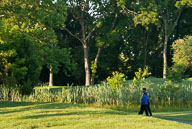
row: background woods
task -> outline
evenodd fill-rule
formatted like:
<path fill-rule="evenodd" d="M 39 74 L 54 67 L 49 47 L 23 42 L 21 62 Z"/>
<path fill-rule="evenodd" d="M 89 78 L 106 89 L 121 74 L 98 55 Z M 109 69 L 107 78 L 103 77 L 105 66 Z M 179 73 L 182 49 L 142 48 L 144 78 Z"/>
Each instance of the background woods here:
<path fill-rule="evenodd" d="M 192 2 L 189 0 L 175 0 L 177 1 L 167 0 L 162 1 L 154 0 L 146 1 L 135 0 L 131 1 L 125 0 L 71 0 L 59 0 L 55 1 L 49 0 L 0 0 L 0 84 L 6 84 L 10 86 L 22 85 L 24 93 L 28 93 L 36 85 L 48 82 L 48 86 L 57 85 L 88 85 L 100 83 L 105 80 L 115 71 L 119 71 L 131 79 L 135 76 L 134 72 L 139 68 L 144 68 L 148 65 L 151 76 L 167 78 L 167 71 L 169 67 L 175 67 L 171 70 L 178 68 L 176 66 L 180 65 L 184 66 L 182 74 L 187 74 L 191 77 L 191 53 L 192 13 Z M 181 56 L 176 49 L 187 50 L 183 46 L 187 44 L 189 49 L 185 54 L 184 61 L 178 61 Z"/>

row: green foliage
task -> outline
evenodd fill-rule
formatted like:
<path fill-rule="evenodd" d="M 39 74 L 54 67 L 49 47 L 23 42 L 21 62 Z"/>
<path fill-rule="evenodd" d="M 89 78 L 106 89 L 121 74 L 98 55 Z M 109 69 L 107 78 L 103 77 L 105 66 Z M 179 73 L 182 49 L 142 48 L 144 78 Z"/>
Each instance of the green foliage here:
<path fill-rule="evenodd" d="M 33 90 L 32 85 L 33 87 L 33 81 L 29 79 L 27 80 L 26 80 L 21 88 L 21 91 L 23 95 L 26 94 L 27 95 L 31 94 Z"/>
<path fill-rule="evenodd" d="M 141 6 L 140 10 L 141 10 L 139 14 L 134 17 L 134 21 L 135 25 L 141 24 L 143 26 L 148 30 L 149 29 L 149 25 L 152 24 L 154 24 L 159 25 L 158 10 L 158 5 L 154 4 L 156 3 L 151 2 L 150 3 L 146 8 L 142 8 Z"/>
<path fill-rule="evenodd" d="M 10 100 L 9 99 L 9 87 L 4 85 L 1 85 L 0 88 L 0 99 L 6 101 Z"/>
<path fill-rule="evenodd" d="M 116 87 L 115 91 L 110 85 L 106 84 L 102 84 L 90 86 L 78 86 L 60 87 L 56 86 L 50 87 L 40 87 L 35 89 L 35 92 L 28 97 L 26 97 L 26 100 L 36 102 L 65 102 L 70 103 L 87 104 L 91 104 L 101 106 L 107 105 L 120 106 L 133 107 L 133 106 L 137 107 L 140 103 L 140 99 L 142 95 L 140 89 L 144 88 L 143 87 L 147 88 L 148 92 L 150 93 L 150 97 L 151 107 L 153 107 L 157 109 L 165 108 L 169 106 L 174 106 L 178 108 L 184 108 L 191 107 L 192 101 L 192 95 L 191 97 L 192 90 L 192 86 L 191 82 L 187 82 L 187 84 L 184 80 L 182 83 L 176 83 L 172 81 L 168 81 L 160 79 L 154 78 L 149 78 L 151 79 L 146 79 L 137 87 L 139 88 L 132 88 L 134 87 L 132 83 L 130 82 L 124 82 L 123 87 Z"/>
<path fill-rule="evenodd" d="M 173 57 L 172 59 L 175 65 L 179 65 L 185 68 L 182 70 L 186 70 L 192 68 L 192 36 L 187 36 L 182 39 L 179 39 L 174 42 L 172 46 L 173 52 Z"/>
<path fill-rule="evenodd" d="M 0 85 L 0 100 L 3 101 L 16 101 L 18 102 L 22 101 L 22 97 L 20 89 L 21 89 L 21 86 L 15 85 L 17 86 L 12 87 L 14 86 L 4 85 Z"/>
<path fill-rule="evenodd" d="M 92 71 L 92 74 L 95 74 L 97 69 L 97 65 L 93 60 L 91 63 L 91 67 L 90 67 Z"/>
<path fill-rule="evenodd" d="M 167 96 L 168 103 L 170 106 L 173 102 L 174 97 L 175 98 L 177 94 L 176 95 L 177 91 L 181 90 L 181 86 L 180 88 L 178 84 L 174 84 L 173 81 L 169 80 L 170 81 L 165 81 L 164 85 L 165 86 L 161 88 L 162 92 L 166 92 L 165 96 Z"/>
<path fill-rule="evenodd" d="M 137 86 L 139 86 L 145 79 L 147 77 L 150 75 L 151 75 L 151 74 L 148 69 L 149 69 L 147 65 L 144 69 L 143 71 L 140 67 L 138 70 L 138 72 L 135 72 L 135 77 L 133 79 L 133 84 Z"/>
<path fill-rule="evenodd" d="M 153 76 L 160 77 L 162 72 L 162 65 L 156 65 L 161 63 L 162 59 L 161 55 L 164 38 L 168 36 L 168 42 L 167 55 L 168 66 L 172 65 L 170 59 L 172 52 L 169 47 L 173 40 L 183 36 L 191 34 L 191 19 L 190 15 L 191 11 L 191 0 L 176 0 L 178 1 L 168 0 L 161 1 L 155 0 L 139 0 L 134 1 L 126 0 L 98 0 L 82 1 L 72 0 L 68 1 L 60 0 L 55 1 L 51 0 L 0 0 L 0 84 L 5 83 L 9 85 L 21 84 L 25 87 L 21 91 L 28 93 L 40 80 L 46 82 L 48 78 L 48 70 L 52 65 L 54 74 L 54 83 L 62 85 L 69 83 L 75 83 L 75 85 L 81 85 L 84 83 L 83 60 L 83 50 L 80 42 L 85 39 L 87 43 L 89 57 L 86 59 L 94 60 L 98 48 L 102 48 L 98 60 L 99 64 L 95 64 L 89 61 L 93 75 L 97 73 L 95 81 L 97 84 L 107 78 L 112 71 L 121 71 L 130 78 L 134 77 L 134 73 L 136 69 L 148 65 L 151 69 Z M 171 80 L 181 80 L 182 71 L 172 68 L 170 70 Z M 191 74 L 190 67 L 186 62 L 183 71 L 184 74 Z M 72 71 L 75 63 L 78 64 L 75 70 Z M 72 34 L 66 33 L 65 26 Z M 190 52 L 189 47 L 185 47 L 186 51 Z M 175 26 L 177 27 L 177 31 L 173 31 Z M 184 60 L 175 62 L 183 62 L 189 59 Z M 182 9 L 181 16 L 178 15 Z M 81 41 L 77 40 L 78 36 Z M 178 59 L 182 59 L 181 55 Z"/>
<path fill-rule="evenodd" d="M 67 86 L 63 87 L 59 86 L 59 87 L 56 86 L 52 87 L 49 86 L 45 87 L 36 87 L 34 88 L 34 92 L 28 96 L 25 96 L 24 101 L 37 102 L 68 102 L 72 101 L 70 99 L 69 88 Z"/>
<path fill-rule="evenodd" d="M 14 23 L 14 20 L 10 19 L 6 19 L 2 20 L 2 25 L 0 29 L 1 34 L 0 35 L 0 36 L 4 43 L 0 45 L 1 52 L 0 53 L 1 57 L 0 58 L 0 72 L 2 76 L 1 77 L 1 83 L 8 83 L 10 82 L 8 78 L 10 78 L 15 81 L 13 85 L 16 83 L 21 83 L 22 85 L 23 80 L 26 79 L 26 75 L 35 76 L 39 77 L 38 76 L 35 72 L 36 75 L 29 74 L 31 69 L 34 67 L 33 72 L 37 70 L 38 64 L 39 66 L 38 56 L 35 50 L 36 45 L 32 42 L 31 37 L 21 30 L 16 25 L 7 23 Z M 32 62 L 33 62 L 33 66 L 31 67 L 28 65 Z M 34 83 L 36 81 L 33 77 L 29 79 L 33 79 Z M 31 62 L 28 61 L 30 60 Z"/>
<path fill-rule="evenodd" d="M 96 24 L 97 28 L 100 28 L 102 26 L 102 22 L 100 21 Z"/>
<path fill-rule="evenodd" d="M 96 42 L 97 42 L 96 46 L 99 47 L 107 47 L 107 46 L 103 40 L 104 39 L 96 38 Z"/>
<path fill-rule="evenodd" d="M 125 0 L 118 0 L 117 2 L 117 6 L 122 8 L 123 10 L 125 7 Z"/>
<path fill-rule="evenodd" d="M 184 72 L 183 74 L 184 68 L 184 66 L 180 65 L 173 65 L 172 67 L 168 69 L 168 74 L 167 78 L 170 80 L 177 82 L 181 82 L 182 80 L 183 78 L 184 80 L 184 74 L 183 76 Z"/>
<path fill-rule="evenodd" d="M 8 83 L 12 80 L 13 85 L 18 84 L 23 84 L 26 89 L 22 92 L 26 91 L 28 94 L 31 88 L 39 81 L 40 70 L 42 66 L 51 64 L 54 68 L 54 72 L 58 70 L 59 63 L 63 63 L 63 60 L 65 60 L 65 64 L 68 70 L 71 68 L 68 59 L 63 57 L 69 56 L 69 53 L 67 49 L 59 49 L 57 45 L 57 37 L 54 29 L 59 28 L 63 28 L 67 16 L 66 12 L 66 3 L 62 0 L 57 0 L 57 2 L 53 2 L 52 0 L 35 1 L 31 0 L 25 1 L 26 0 L 6 1 L 0 1 L 1 8 L 0 15 L 0 56 L 0 83 Z M 23 81 L 25 80 L 29 81 L 30 83 Z M 46 63 L 44 62 L 46 59 Z"/>
<path fill-rule="evenodd" d="M 119 56 L 120 60 L 124 63 L 128 62 L 129 58 L 127 58 L 122 52 Z"/>
<path fill-rule="evenodd" d="M 185 7 L 192 7 L 192 1 L 190 0 L 179 0 L 181 1 L 177 1 L 175 5 L 176 7 L 180 8 L 184 6 Z"/>
<path fill-rule="evenodd" d="M 138 107 L 140 104 L 140 99 L 142 95 L 141 90 L 144 86 L 150 94 L 150 98 L 151 106 L 157 110 L 165 109 L 170 107 L 174 107 L 179 109 L 186 108 L 190 108 L 192 103 L 192 85 L 191 81 L 184 81 L 181 83 L 176 83 L 172 81 L 167 81 L 162 79 L 152 78 L 149 79 L 145 79 L 137 88 L 133 88 L 133 84 L 130 82 L 124 82 L 123 87 L 116 87 L 115 91 L 114 88 L 107 84 L 103 84 L 88 86 L 58 86 L 48 87 L 50 86 L 44 87 L 36 87 L 34 92 L 28 96 L 21 96 L 19 88 L 0 87 L 0 95 L 1 100 L 23 101 L 32 102 L 62 102 L 69 103 L 88 104 L 100 106 L 105 106 L 109 105 L 110 106 L 125 107 L 128 109 L 132 107 Z M 11 96 L 8 94 L 11 93 Z"/>
<path fill-rule="evenodd" d="M 124 74 L 122 73 L 117 72 L 113 72 L 111 77 L 109 77 L 107 78 L 107 82 L 112 88 L 113 89 L 115 90 L 117 88 L 122 87 L 123 84 L 126 80 L 126 78 Z"/>
<path fill-rule="evenodd" d="M 187 36 L 182 39 L 179 39 L 175 41 L 172 45 L 173 52 L 173 56 L 172 61 L 173 59 L 174 64 L 168 71 L 168 77 L 170 80 L 177 81 L 181 81 L 182 79 L 187 77 L 187 75 L 184 75 L 186 71 L 191 69 L 192 67 L 192 36 Z"/>
<path fill-rule="evenodd" d="M 59 48 L 56 44 L 51 46 L 51 42 L 47 48 L 47 44 L 45 47 L 43 45 L 43 50 L 42 57 L 43 57 L 42 59 L 43 65 L 47 66 L 47 68 L 50 68 L 51 65 L 53 68 L 53 72 L 56 73 L 58 72 L 59 68 L 60 65 L 61 67 L 61 64 L 65 64 L 65 71 L 66 69 L 70 71 L 70 70 L 75 68 L 75 66 L 74 62 L 71 61 L 71 58 L 70 49 L 64 48 Z"/>

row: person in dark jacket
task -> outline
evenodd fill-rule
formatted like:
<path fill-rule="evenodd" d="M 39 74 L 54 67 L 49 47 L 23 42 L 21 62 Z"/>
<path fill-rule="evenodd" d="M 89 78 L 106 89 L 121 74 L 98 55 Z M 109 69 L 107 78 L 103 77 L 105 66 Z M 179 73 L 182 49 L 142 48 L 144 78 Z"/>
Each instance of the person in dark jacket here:
<path fill-rule="evenodd" d="M 152 115 L 152 114 L 150 106 L 150 100 L 149 102 L 150 95 L 147 91 L 146 88 L 143 88 L 143 92 L 145 92 L 147 94 L 148 98 L 148 106 L 147 106 L 149 114 L 150 114 L 151 117 Z"/>
<path fill-rule="evenodd" d="M 144 110 L 147 117 L 148 115 L 148 107 L 147 109 L 148 105 L 148 98 L 147 94 L 143 91 L 143 95 L 141 101 L 141 107 L 139 113 L 139 114 L 143 114 Z"/>

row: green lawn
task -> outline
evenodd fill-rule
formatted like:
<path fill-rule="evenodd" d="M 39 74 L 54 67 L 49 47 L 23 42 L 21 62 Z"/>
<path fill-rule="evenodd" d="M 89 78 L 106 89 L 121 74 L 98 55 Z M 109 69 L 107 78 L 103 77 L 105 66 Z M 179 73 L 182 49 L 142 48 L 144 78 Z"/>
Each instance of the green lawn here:
<path fill-rule="evenodd" d="M 155 113 L 155 117 L 169 120 L 182 121 L 184 121 L 192 123 L 192 111 L 184 111 L 180 112 L 167 112 L 159 113 Z"/>
<path fill-rule="evenodd" d="M 98 108 L 82 106 L 69 104 L 57 103 L 32 103 L 0 102 L 0 128 L 10 129 L 19 128 L 24 129 L 22 128 L 30 129 L 39 128 L 70 129 L 188 129 L 192 129 L 192 125 L 179 123 L 172 121 L 164 120 L 167 119 L 172 119 L 186 121 L 192 121 L 192 111 L 185 112 L 159 113 L 154 113 L 153 117 L 140 116 L 135 113 L 130 113 Z"/>

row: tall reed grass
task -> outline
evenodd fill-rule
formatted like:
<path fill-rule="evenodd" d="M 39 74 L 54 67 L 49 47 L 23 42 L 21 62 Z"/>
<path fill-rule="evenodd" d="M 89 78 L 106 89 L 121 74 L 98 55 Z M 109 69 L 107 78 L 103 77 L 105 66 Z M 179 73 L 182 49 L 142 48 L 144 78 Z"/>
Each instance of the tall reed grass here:
<path fill-rule="evenodd" d="M 0 84 L 0 101 L 22 101 L 22 97 L 20 89 L 20 87 L 21 86 L 17 85 L 13 87 L 11 87 L 7 85 L 2 84 L 1 86 Z"/>
<path fill-rule="evenodd" d="M 136 106 L 140 105 L 140 100 L 142 96 L 142 89 L 143 87 L 147 88 L 147 89 L 150 94 L 150 98 L 151 106 L 154 107 L 170 106 L 183 107 L 191 107 L 192 103 L 192 84 L 174 83 L 168 81 L 164 83 L 153 83 L 152 81 L 148 80 L 143 83 L 142 83 L 138 86 L 131 83 L 124 83 L 122 87 L 117 87 L 115 91 L 114 90 L 110 85 L 104 83 L 104 84 L 89 86 L 75 86 L 67 87 L 63 88 L 63 91 L 55 92 L 49 92 L 49 89 L 47 88 L 35 90 L 35 94 L 34 92 L 29 98 L 29 101 L 42 102 L 64 102 L 69 103 L 88 104 L 92 104 L 100 106 L 108 105 L 125 106 Z"/>
<path fill-rule="evenodd" d="M 97 85 L 87 86 L 75 86 L 57 87 L 57 90 L 55 92 L 49 87 L 35 88 L 34 92 L 28 96 L 21 96 L 19 88 L 8 88 L 4 85 L 0 85 L 0 100 L 9 101 L 7 100 L 16 101 L 40 102 L 62 102 L 66 103 L 95 105 L 100 106 L 104 106 L 108 105 L 120 107 L 139 107 L 140 103 L 140 100 L 142 96 L 142 88 L 147 88 L 147 90 L 150 94 L 150 102 L 152 108 L 171 107 L 184 108 L 188 108 L 192 107 L 192 83 L 174 83 L 167 81 L 161 83 L 157 83 L 150 80 L 146 80 L 139 85 L 133 85 L 130 81 L 126 83 L 123 83 L 122 87 L 117 87 L 115 91 L 111 86 L 105 83 Z"/>

